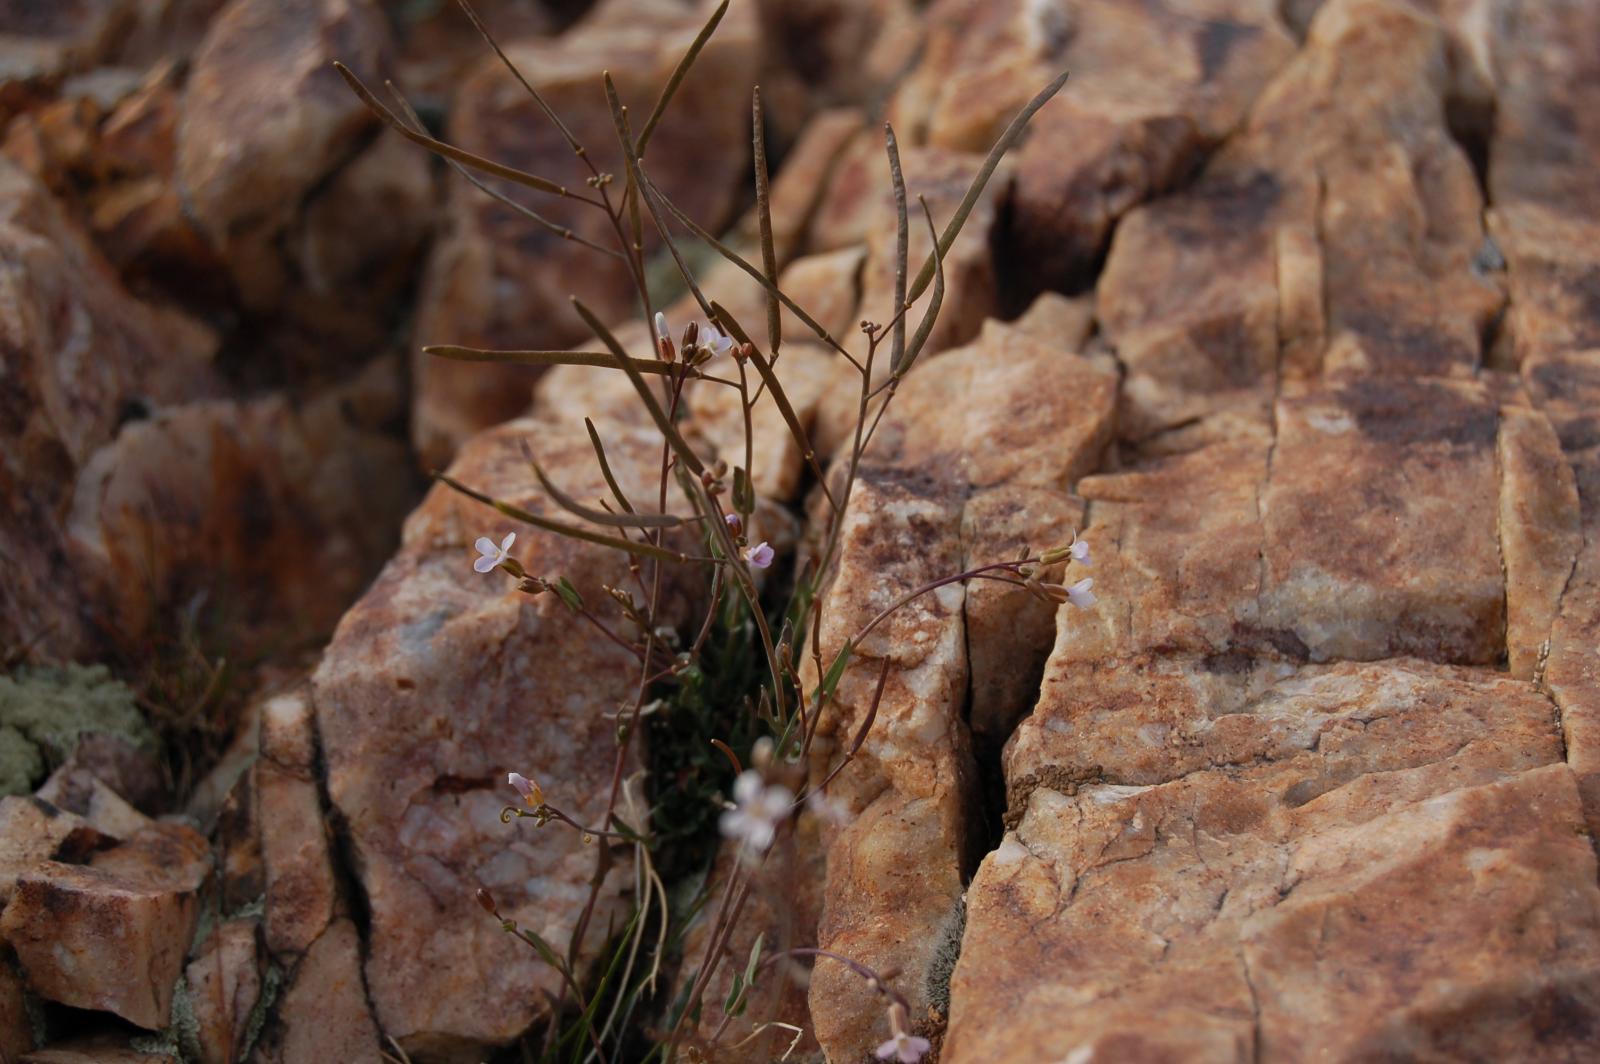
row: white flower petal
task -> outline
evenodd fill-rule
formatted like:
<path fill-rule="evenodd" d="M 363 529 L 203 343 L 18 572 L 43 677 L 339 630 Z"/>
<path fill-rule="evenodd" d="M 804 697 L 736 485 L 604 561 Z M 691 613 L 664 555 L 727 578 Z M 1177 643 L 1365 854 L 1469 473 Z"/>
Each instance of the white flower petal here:
<path fill-rule="evenodd" d="M 659 339 L 669 339 L 669 331 L 667 321 L 663 313 L 658 311 L 654 317 L 654 321 L 656 333 Z"/>
<path fill-rule="evenodd" d="M 516 533 L 512 532 L 507 534 L 501 543 L 499 550 L 503 558 L 505 554 L 509 552 L 516 539 Z"/>
<path fill-rule="evenodd" d="M 493 541 L 487 537 L 479 537 L 474 544 L 479 553 L 487 557 L 492 557 L 497 553 L 497 549 Z"/>
<path fill-rule="evenodd" d="M 474 570 L 479 573 L 488 573 L 495 569 L 499 563 L 495 557 L 491 555 L 487 555 L 478 558 L 474 561 L 473 566 Z"/>

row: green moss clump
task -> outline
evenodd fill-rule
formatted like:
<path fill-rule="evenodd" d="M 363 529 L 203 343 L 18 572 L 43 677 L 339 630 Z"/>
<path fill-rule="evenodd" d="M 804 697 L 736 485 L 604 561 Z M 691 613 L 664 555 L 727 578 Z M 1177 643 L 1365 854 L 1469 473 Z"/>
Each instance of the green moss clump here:
<path fill-rule="evenodd" d="M 29 794 L 50 769 L 61 763 L 73 751 L 82 735 L 109 734 L 122 739 L 138 750 L 154 751 L 157 738 L 139 711 L 133 690 L 115 679 L 103 665 L 70 665 L 63 667 L 25 667 L 0 680 L 0 795 Z"/>

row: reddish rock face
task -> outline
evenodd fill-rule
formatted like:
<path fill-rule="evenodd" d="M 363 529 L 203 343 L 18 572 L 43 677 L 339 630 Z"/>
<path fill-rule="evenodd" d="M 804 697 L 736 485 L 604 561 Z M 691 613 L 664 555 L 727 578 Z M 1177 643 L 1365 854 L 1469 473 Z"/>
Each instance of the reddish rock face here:
<path fill-rule="evenodd" d="M 1600 146 L 1600 128 L 1595 122 L 1597 57 L 1573 42 L 1590 38 L 1600 25 L 1600 11 L 1570 0 L 1545 5 L 1503 0 L 1493 12 L 1520 27 L 1517 35 L 1494 38 L 1489 45 L 1496 72 L 1496 116 L 1488 178 L 1492 205 L 1491 230 L 1504 255 L 1511 297 L 1505 325 L 1509 357 L 1516 361 L 1533 407 L 1549 419 L 1577 495 L 1577 538 L 1550 544 L 1558 558 L 1575 545 L 1576 556 L 1559 596 L 1544 665 L 1544 682 L 1559 708 L 1569 762 L 1578 774 L 1591 832 L 1600 827 L 1600 450 L 1595 411 L 1600 400 L 1600 303 L 1595 296 L 1600 269 L 1594 255 L 1596 191 L 1586 176 L 1584 160 Z M 1541 620 L 1561 568 L 1557 563 L 1542 582 L 1527 580 L 1524 592 L 1537 603 Z M 1549 523 L 1552 537 L 1571 537 L 1570 494 L 1563 508 Z M 1514 475 L 1525 477 L 1530 468 L 1507 465 Z M 1549 478 L 1559 484 L 1559 465 Z M 1541 450 L 1549 461 L 1548 438 Z"/>
<path fill-rule="evenodd" d="M 145 646 L 166 622 L 170 606 L 204 592 L 241 646 L 280 638 L 289 627 L 301 634 L 332 629 L 342 608 L 364 587 L 392 545 L 392 532 L 415 496 L 407 450 L 381 429 L 385 407 L 391 415 L 399 411 L 392 362 L 375 364 L 363 380 L 299 405 L 278 394 L 248 402 L 221 400 L 180 405 L 129 425 L 87 462 L 79 475 L 70 522 L 78 568 L 117 623 L 118 638 L 125 646 Z"/>

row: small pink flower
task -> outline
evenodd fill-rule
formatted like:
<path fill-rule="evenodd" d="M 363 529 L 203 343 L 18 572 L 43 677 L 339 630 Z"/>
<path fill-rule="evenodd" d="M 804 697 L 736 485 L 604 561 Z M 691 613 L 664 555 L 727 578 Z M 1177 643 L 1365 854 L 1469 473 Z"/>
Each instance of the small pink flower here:
<path fill-rule="evenodd" d="M 725 836 L 747 843 L 757 852 L 763 852 L 770 847 L 776 835 L 777 828 L 788 815 L 793 803 L 793 793 L 780 784 L 766 785 L 758 771 L 746 770 L 736 778 L 733 789 L 735 808 L 725 811 L 720 818 L 719 827 Z"/>
<path fill-rule="evenodd" d="M 895 1032 L 893 1036 L 878 1047 L 875 1054 L 877 1059 L 885 1061 L 896 1060 L 902 1064 L 917 1064 L 931 1049 L 931 1044 L 927 1039 L 909 1034 L 902 1030 Z"/>
<path fill-rule="evenodd" d="M 1084 539 L 1075 538 L 1070 548 L 1070 555 L 1073 560 L 1085 566 L 1092 566 L 1089 543 Z"/>
<path fill-rule="evenodd" d="M 731 350 L 733 345 L 733 339 L 722 332 L 709 322 L 699 330 L 698 345 L 708 358 L 723 354 Z"/>
<path fill-rule="evenodd" d="M 537 783 L 516 772 L 509 772 L 506 781 L 520 794 L 527 805 L 536 808 L 544 804 L 544 797 L 541 789 Z"/>
<path fill-rule="evenodd" d="M 1097 600 L 1092 591 L 1094 582 L 1092 578 L 1083 578 L 1066 589 L 1067 599 L 1075 606 L 1081 609 L 1087 609 L 1093 606 Z"/>
<path fill-rule="evenodd" d="M 474 545 L 481 555 L 474 563 L 474 570 L 479 573 L 488 573 L 505 562 L 516 537 L 514 532 L 506 535 L 498 548 L 489 537 L 479 537 Z"/>
<path fill-rule="evenodd" d="M 745 560 L 752 569 L 766 569 L 772 564 L 775 554 L 774 550 L 765 540 L 753 546 L 746 547 L 742 553 Z"/>

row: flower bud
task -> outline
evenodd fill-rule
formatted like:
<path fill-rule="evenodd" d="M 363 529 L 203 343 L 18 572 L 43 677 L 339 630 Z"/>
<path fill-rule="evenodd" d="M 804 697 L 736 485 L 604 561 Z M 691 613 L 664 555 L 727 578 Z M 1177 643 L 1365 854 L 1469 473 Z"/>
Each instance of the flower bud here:
<path fill-rule="evenodd" d="M 491 915 L 498 917 L 498 912 L 496 904 L 490 892 L 485 888 L 480 887 L 475 892 L 475 897 L 481 908 Z"/>

